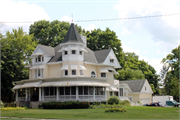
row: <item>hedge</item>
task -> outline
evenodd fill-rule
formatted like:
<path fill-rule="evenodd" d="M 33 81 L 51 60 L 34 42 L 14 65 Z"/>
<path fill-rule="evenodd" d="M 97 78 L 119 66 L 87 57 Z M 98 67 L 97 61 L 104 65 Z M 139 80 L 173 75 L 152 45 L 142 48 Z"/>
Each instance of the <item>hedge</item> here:
<path fill-rule="evenodd" d="M 118 108 L 108 108 L 110 109 L 106 109 L 105 112 L 127 112 L 125 109 L 121 108 L 120 109 Z"/>
<path fill-rule="evenodd" d="M 42 107 L 44 109 L 76 109 L 89 108 L 90 107 L 90 103 L 88 102 L 79 102 L 73 101 L 69 101 L 67 102 L 49 102 L 41 103 L 43 104 L 39 106 L 39 108 Z"/>

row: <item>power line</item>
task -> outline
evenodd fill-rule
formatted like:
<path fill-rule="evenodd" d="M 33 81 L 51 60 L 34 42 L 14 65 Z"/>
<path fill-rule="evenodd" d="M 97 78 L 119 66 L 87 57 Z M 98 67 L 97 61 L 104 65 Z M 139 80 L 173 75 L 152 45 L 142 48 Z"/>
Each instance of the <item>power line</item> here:
<path fill-rule="evenodd" d="M 136 19 L 148 18 L 157 17 L 172 16 L 176 15 L 180 15 L 180 13 L 176 13 L 178 14 L 171 14 L 157 15 L 147 16 L 135 17 L 121 18 L 106 19 L 99 19 L 85 20 L 77 20 L 73 22 L 86 22 L 99 21 L 106 21 L 121 20 Z M 22 22 L 18 22 L 4 21 L 0 21 L 0 23 L 32 23 L 36 21 L 30 21 Z M 71 22 L 73 21 L 63 21 L 66 22 Z"/>

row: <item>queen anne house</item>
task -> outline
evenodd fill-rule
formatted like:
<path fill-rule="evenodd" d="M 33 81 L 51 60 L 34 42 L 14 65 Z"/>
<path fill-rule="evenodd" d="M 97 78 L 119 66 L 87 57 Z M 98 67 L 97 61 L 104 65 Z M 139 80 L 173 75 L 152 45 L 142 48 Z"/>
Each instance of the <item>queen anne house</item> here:
<path fill-rule="evenodd" d="M 34 51 L 31 56 L 32 60 L 32 64 L 27 65 L 26 67 L 29 67 L 29 79 L 15 82 L 16 84 L 13 88 L 16 92 L 16 102 L 19 103 L 22 101 L 36 101 L 40 102 L 49 101 L 87 101 L 91 102 L 96 101 L 105 101 L 111 96 L 116 95 L 122 100 L 126 99 L 132 102 L 142 101 L 147 102 L 151 101 L 152 91 L 147 80 L 125 81 L 114 80 L 114 74 L 119 74 L 114 70 L 121 67 L 112 49 L 108 49 L 95 51 L 90 50 L 86 45 L 86 37 L 79 34 L 76 28 L 72 22 L 71 25 L 62 43 L 53 48 L 48 46 L 38 45 Z"/>

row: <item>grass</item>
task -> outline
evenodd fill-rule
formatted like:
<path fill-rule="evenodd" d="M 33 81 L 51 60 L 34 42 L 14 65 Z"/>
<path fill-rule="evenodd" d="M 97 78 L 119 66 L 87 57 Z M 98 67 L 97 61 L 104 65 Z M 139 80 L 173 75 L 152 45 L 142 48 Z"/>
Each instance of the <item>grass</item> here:
<path fill-rule="evenodd" d="M 172 107 L 155 107 L 137 106 L 130 106 L 124 108 L 128 111 L 127 112 L 117 113 L 104 113 L 105 109 L 65 109 L 61 110 L 55 109 L 50 110 L 48 109 L 30 109 L 21 111 L 17 111 L 1 112 L 1 117 L 12 117 L 29 118 L 33 118 L 60 119 L 179 119 L 179 111 L 176 111 L 176 108 Z"/>

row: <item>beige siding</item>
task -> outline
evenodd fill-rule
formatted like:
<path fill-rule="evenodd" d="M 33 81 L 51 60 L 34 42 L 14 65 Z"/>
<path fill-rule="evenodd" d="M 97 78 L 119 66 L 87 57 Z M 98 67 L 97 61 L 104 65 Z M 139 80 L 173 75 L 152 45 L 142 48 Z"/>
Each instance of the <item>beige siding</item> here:
<path fill-rule="evenodd" d="M 44 65 L 44 78 L 49 78 L 48 69 L 48 65 Z"/>
<path fill-rule="evenodd" d="M 48 65 L 48 70 L 49 78 L 59 77 L 59 65 L 57 64 L 53 65 Z"/>
<path fill-rule="evenodd" d="M 94 65 L 85 65 L 85 67 L 87 70 L 85 72 L 85 76 L 90 77 L 91 77 L 91 72 L 94 71 L 95 71 L 96 75 L 97 78 L 98 76 L 98 71 L 97 73 L 98 68 L 97 70 L 98 67 Z"/>
<path fill-rule="evenodd" d="M 32 75 L 31 73 L 31 79 L 35 79 L 35 69 L 32 69 L 31 71 Z"/>
<path fill-rule="evenodd" d="M 132 93 L 133 94 L 128 94 L 128 96 L 131 96 L 133 97 L 133 101 L 134 103 L 138 101 L 139 101 L 139 93 L 134 94 Z M 128 97 L 128 98 L 129 98 L 130 97 Z"/>
<path fill-rule="evenodd" d="M 30 68 L 29 71 L 29 79 L 32 79 L 32 76 Z"/>

